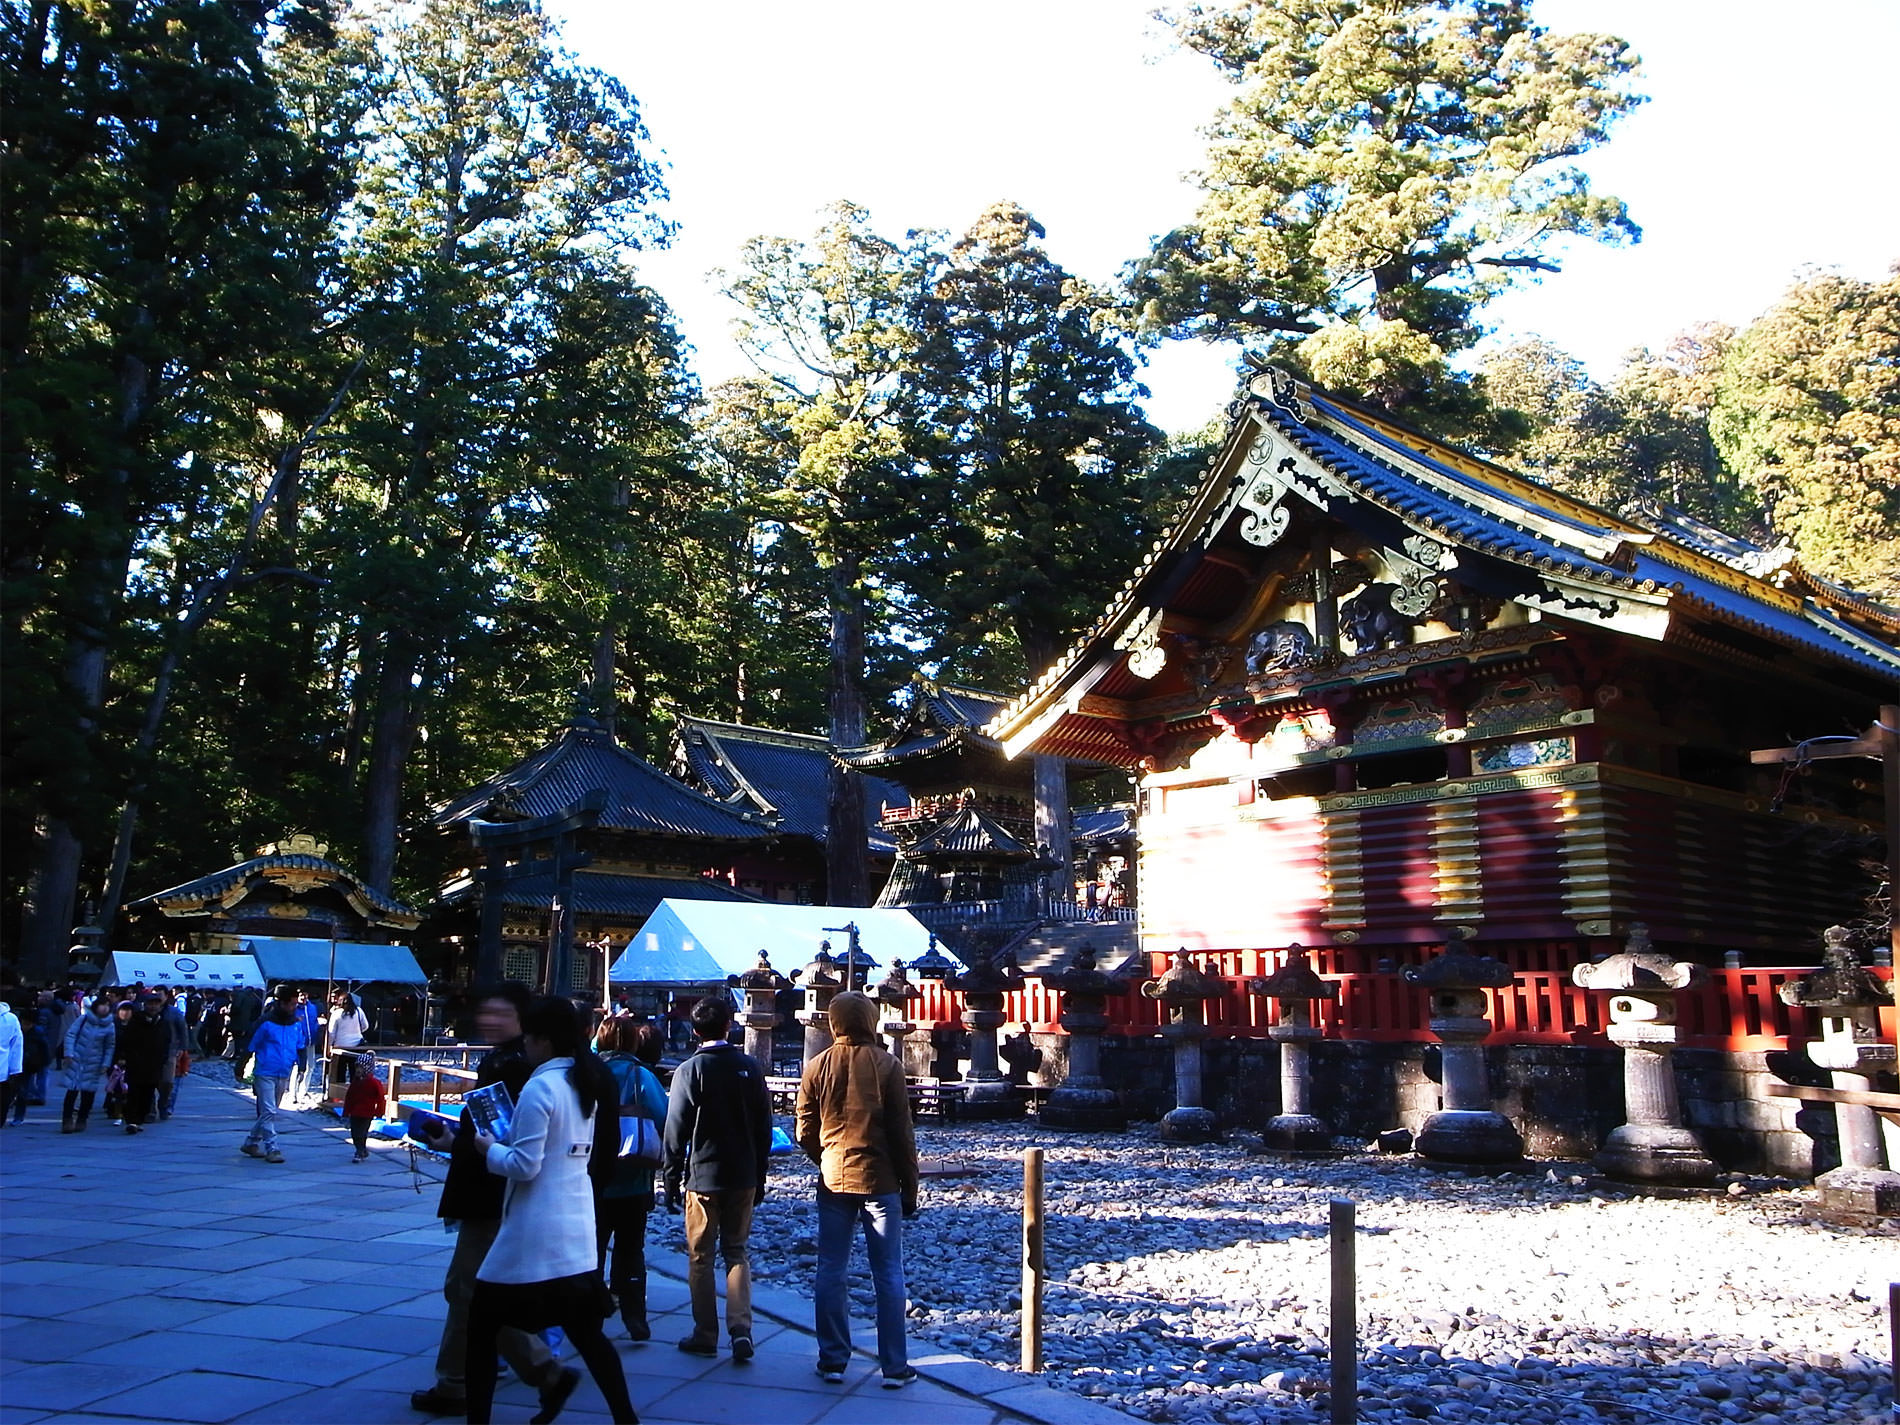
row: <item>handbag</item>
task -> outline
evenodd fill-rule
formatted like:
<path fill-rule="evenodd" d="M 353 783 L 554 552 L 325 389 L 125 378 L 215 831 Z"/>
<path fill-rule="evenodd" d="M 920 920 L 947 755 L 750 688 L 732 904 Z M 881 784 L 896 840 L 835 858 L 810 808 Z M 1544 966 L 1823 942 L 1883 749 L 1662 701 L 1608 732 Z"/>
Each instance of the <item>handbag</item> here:
<path fill-rule="evenodd" d="M 664 1140 L 660 1126 L 644 1114 L 637 1103 L 624 1103 L 620 1109 L 620 1146 L 617 1156 L 644 1168 L 657 1169 L 664 1161 Z"/>

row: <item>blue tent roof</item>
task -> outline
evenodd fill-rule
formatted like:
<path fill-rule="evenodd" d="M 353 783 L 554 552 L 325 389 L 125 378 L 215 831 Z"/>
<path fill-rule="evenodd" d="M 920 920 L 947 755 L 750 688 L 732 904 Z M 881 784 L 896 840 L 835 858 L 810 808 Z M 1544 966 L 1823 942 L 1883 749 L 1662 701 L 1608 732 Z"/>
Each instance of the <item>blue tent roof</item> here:
<path fill-rule="evenodd" d="M 243 953 L 254 956 L 266 979 L 273 981 L 315 982 L 330 979 L 359 983 L 379 982 L 425 984 L 428 980 L 407 946 L 281 937 L 245 937 L 239 946 Z"/>
<path fill-rule="evenodd" d="M 786 975 L 808 963 L 828 939 L 834 956 L 843 959 L 849 937 L 840 927 L 857 924 L 861 949 L 879 969 L 900 958 L 908 964 L 928 953 L 931 933 L 907 911 L 853 907 L 666 900 L 610 968 L 610 982 L 704 984 L 752 969 L 762 948 L 768 953 L 774 968 Z"/>

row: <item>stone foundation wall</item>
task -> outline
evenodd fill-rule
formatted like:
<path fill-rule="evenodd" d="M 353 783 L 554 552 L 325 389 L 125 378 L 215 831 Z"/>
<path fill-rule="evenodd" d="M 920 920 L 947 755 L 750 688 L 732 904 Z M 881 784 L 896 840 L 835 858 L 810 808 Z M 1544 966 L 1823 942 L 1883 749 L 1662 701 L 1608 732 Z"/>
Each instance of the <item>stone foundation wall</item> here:
<path fill-rule="evenodd" d="M 1698 1132 L 1711 1156 L 1727 1170 L 1808 1178 L 1839 1163 L 1832 1107 L 1767 1096 L 1770 1081 L 1824 1085 L 1828 1078 L 1801 1055 L 1787 1051 L 1744 1053 L 1683 1049 L 1673 1056 L 1685 1123 Z M 1495 1107 L 1517 1123 L 1532 1157 L 1586 1160 L 1624 1116 L 1622 1054 L 1611 1048 L 1515 1045 L 1490 1047 L 1487 1051 Z M 1367 1141 L 1386 1128 L 1416 1129 L 1440 1106 L 1438 1044 L 1326 1041 L 1312 1046 L 1313 1109 L 1342 1135 Z M 1276 1046 L 1266 1039 L 1207 1039 L 1203 1080 L 1208 1105 L 1229 1128 L 1259 1130 L 1280 1108 Z M 1174 1104 L 1172 1051 L 1159 1036 L 1138 1038 L 1110 1035 L 1103 1038 L 1103 1072 L 1136 1119 L 1157 1119 Z M 1046 1058 L 1031 1082 L 1054 1086 L 1066 1072 L 1066 1035 L 1036 1035 Z"/>

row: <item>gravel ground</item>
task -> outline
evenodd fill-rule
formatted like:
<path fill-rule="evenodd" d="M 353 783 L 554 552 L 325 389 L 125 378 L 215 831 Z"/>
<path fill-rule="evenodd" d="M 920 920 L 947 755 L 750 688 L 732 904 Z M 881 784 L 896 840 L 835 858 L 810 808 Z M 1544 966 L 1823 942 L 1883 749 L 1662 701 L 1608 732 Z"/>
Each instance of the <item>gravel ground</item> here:
<path fill-rule="evenodd" d="M 1346 1195 L 1358 1204 L 1361 1420 L 1754 1422 L 1758 1425 L 1855 1425 L 1888 1420 L 1886 1283 L 1900 1279 L 1900 1224 L 1860 1230 L 1806 1221 L 1814 1194 L 1782 1180 L 1740 1178 L 1714 1193 L 1653 1198 L 1584 1177 L 1580 1164 L 1539 1165 L 1537 1172 L 1480 1177 L 1367 1154 L 1319 1161 L 1248 1155 L 1240 1146 L 1170 1147 L 1142 1128 L 1121 1136 L 1053 1134 L 1020 1124 L 920 1129 L 925 1157 L 974 1175 L 931 1181 L 906 1241 L 913 1339 L 1012 1368 L 1018 1360 L 1021 1149 L 1047 1149 L 1046 1382 L 1153 1420 L 1259 1425 L 1327 1419 L 1328 1199 Z M 752 1235 L 755 1275 L 807 1293 L 814 1254 L 813 1168 L 794 1154 L 779 1158 Z M 854 1307 L 868 1319 L 871 1301 L 860 1250 Z M 679 1219 L 657 1215 L 655 1236 L 680 1247 Z"/>

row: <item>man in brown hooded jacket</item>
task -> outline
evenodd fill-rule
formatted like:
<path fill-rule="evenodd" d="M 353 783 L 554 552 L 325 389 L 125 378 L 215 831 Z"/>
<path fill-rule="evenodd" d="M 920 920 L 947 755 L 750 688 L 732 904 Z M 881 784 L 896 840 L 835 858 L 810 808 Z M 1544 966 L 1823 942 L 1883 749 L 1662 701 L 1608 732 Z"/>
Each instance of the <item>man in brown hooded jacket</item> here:
<path fill-rule="evenodd" d="M 835 995 L 828 1006 L 834 1043 L 806 1065 L 799 1088 L 795 1122 L 797 1143 L 820 1169 L 818 1252 L 814 1289 L 819 1375 L 840 1383 L 851 1351 L 845 1278 L 853 1231 L 862 1223 L 876 1298 L 878 1352 L 884 1387 L 894 1389 L 909 1384 L 917 1374 L 908 1364 L 905 1334 L 906 1292 L 902 1253 L 903 1219 L 914 1216 L 918 1206 L 918 1160 L 903 1067 L 874 1041 L 877 1003 L 857 991 Z"/>

